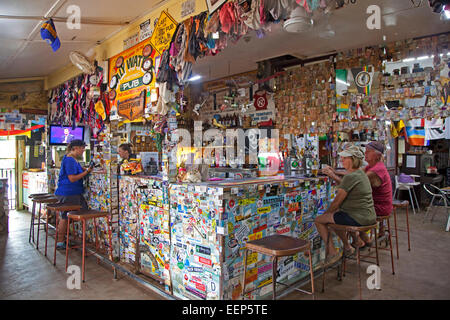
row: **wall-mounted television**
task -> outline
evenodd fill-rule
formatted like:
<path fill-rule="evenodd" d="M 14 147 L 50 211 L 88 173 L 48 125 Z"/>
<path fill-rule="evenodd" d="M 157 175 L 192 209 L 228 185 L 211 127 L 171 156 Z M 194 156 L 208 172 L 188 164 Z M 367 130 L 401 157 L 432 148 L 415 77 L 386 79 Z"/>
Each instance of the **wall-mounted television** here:
<path fill-rule="evenodd" d="M 70 126 L 50 125 L 49 132 L 49 145 L 68 145 L 71 141 L 77 139 L 84 140 L 84 135 L 85 127 L 83 126 L 75 127 L 74 129 Z"/>

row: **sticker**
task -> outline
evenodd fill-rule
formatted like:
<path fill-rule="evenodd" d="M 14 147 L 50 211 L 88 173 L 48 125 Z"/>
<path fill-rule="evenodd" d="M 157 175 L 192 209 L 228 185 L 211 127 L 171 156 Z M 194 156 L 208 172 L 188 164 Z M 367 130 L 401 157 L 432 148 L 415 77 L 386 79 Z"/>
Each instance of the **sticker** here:
<path fill-rule="evenodd" d="M 258 215 L 259 214 L 269 213 L 271 211 L 271 207 L 269 206 L 265 207 L 259 208 L 257 210 Z"/>
<path fill-rule="evenodd" d="M 234 208 L 236 203 L 234 199 L 231 199 L 228 204 L 230 209 L 233 209 Z"/>

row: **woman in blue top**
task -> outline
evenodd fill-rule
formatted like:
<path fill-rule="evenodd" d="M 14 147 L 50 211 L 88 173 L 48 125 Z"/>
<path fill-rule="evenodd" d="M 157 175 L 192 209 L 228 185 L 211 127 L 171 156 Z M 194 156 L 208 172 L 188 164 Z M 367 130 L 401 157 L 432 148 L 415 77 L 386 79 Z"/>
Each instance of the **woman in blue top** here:
<path fill-rule="evenodd" d="M 55 193 L 60 203 L 80 204 L 85 211 L 89 208 L 83 196 L 84 191 L 83 182 L 83 178 L 92 171 L 91 167 L 86 170 L 82 168 L 77 159 L 81 158 L 84 152 L 86 144 L 81 140 L 73 140 L 67 147 L 67 153 L 63 158 L 59 175 L 58 186 Z M 59 220 L 58 229 L 57 249 L 65 249 L 65 243 L 64 238 L 67 231 L 67 212 L 63 212 Z"/>

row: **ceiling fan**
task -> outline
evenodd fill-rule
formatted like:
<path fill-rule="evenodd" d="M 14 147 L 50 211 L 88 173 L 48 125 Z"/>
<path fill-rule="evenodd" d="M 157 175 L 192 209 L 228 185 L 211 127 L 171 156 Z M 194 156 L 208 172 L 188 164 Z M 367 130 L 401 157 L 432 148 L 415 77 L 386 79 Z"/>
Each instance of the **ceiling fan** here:
<path fill-rule="evenodd" d="M 88 74 L 92 74 L 96 72 L 96 67 L 94 63 L 89 60 L 86 56 L 81 53 L 77 51 L 74 51 L 70 52 L 69 57 L 72 63 L 84 73 Z"/>

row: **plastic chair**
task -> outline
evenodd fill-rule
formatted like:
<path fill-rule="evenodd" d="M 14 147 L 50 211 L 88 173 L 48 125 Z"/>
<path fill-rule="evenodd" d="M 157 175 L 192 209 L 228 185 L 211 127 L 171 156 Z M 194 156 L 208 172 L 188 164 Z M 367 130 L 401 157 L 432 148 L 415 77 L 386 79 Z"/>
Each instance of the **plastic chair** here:
<path fill-rule="evenodd" d="M 402 183 L 398 181 L 398 177 L 396 174 L 395 179 L 395 189 L 393 197 L 393 201 L 394 200 L 396 199 L 397 191 L 400 190 L 408 191 L 410 199 L 410 203 L 412 207 L 415 216 L 416 212 L 414 206 L 416 205 L 418 211 L 420 211 L 420 209 L 414 189 L 415 186 L 420 185 L 420 182 L 406 183 Z M 421 176 L 413 175 L 409 175 L 414 178 L 420 177 Z"/>
<path fill-rule="evenodd" d="M 439 206 L 445 207 L 446 211 L 447 211 L 448 217 L 446 228 L 447 233 L 450 229 L 450 215 L 448 210 L 450 209 L 450 200 L 447 193 L 442 190 L 436 186 L 432 184 L 424 184 L 424 188 L 426 192 L 432 196 L 432 198 L 425 214 L 422 222 L 424 223 L 429 213 L 431 207 L 436 205 Z M 436 209 L 431 218 L 431 222 L 432 222 L 436 213 Z M 437 204 L 435 204 L 435 203 L 437 199 Z"/>

